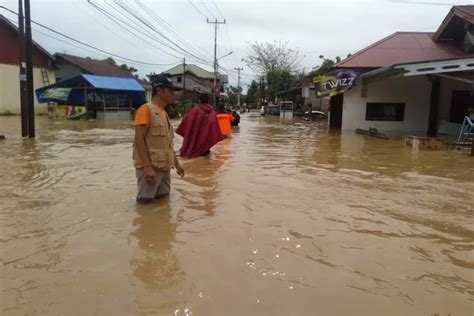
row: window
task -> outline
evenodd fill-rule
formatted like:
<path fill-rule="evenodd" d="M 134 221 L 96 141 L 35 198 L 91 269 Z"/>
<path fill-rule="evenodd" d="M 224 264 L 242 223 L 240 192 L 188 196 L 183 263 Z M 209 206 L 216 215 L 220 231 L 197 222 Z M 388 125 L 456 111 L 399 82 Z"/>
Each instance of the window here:
<path fill-rule="evenodd" d="M 367 103 L 366 112 L 366 121 L 404 121 L 404 117 L 405 105 L 404 103 L 384 103 Z"/>
<path fill-rule="evenodd" d="M 182 77 L 177 77 L 177 81 L 178 83 L 182 83 Z"/>

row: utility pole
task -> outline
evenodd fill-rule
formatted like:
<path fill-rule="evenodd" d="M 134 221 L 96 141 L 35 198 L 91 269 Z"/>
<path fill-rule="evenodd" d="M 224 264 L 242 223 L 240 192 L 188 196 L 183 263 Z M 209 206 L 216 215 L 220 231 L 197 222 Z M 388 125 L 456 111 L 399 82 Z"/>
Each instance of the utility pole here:
<path fill-rule="evenodd" d="M 23 4 L 23 0 L 18 0 L 19 10 L 18 18 L 19 34 L 19 40 L 20 54 L 19 58 L 20 62 L 19 66 L 20 66 L 19 76 L 20 82 L 20 93 L 21 115 L 21 131 L 22 137 L 28 137 L 28 110 L 26 96 L 26 85 L 25 52 L 25 34 L 24 27 Z"/>
<path fill-rule="evenodd" d="M 243 68 L 241 68 L 237 67 L 233 69 L 237 70 L 238 74 L 238 83 L 237 87 L 238 97 L 238 106 L 240 110 L 240 79 L 241 79 L 240 75 L 240 71 L 243 71 Z"/>
<path fill-rule="evenodd" d="M 183 107 L 184 111 L 183 116 L 186 112 L 186 60 L 184 56 L 183 61 Z"/>
<path fill-rule="evenodd" d="M 219 24 L 226 24 L 226 20 L 224 18 L 223 22 L 220 22 L 216 19 L 212 22 L 207 19 L 207 23 L 210 24 L 214 24 L 215 31 L 214 48 L 214 81 L 213 86 L 214 90 L 213 97 L 214 107 L 217 108 L 216 97 L 217 91 L 217 28 Z"/>
<path fill-rule="evenodd" d="M 28 134 L 30 138 L 35 138 L 35 127 L 34 104 L 34 93 L 33 78 L 32 43 L 31 20 L 30 4 L 30 0 L 25 0 L 25 26 L 26 48 L 26 60 L 27 90 L 28 116 Z"/>

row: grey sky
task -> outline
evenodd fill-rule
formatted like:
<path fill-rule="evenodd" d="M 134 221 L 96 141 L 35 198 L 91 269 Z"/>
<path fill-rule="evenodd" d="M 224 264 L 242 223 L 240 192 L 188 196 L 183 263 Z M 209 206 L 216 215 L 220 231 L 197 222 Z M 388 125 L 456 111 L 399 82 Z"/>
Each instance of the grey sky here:
<path fill-rule="evenodd" d="M 301 58 L 301 67 L 307 70 L 320 63 L 318 56 L 323 55 L 332 58 L 339 56 L 343 57 L 397 31 L 434 31 L 449 11 L 451 5 L 474 4 L 474 0 L 455 1 L 443 0 L 415 0 L 411 1 L 379 0 L 329 0 L 297 1 L 226 1 L 222 0 L 208 1 L 193 0 L 179 1 L 157 1 L 143 0 L 153 11 L 173 27 L 174 31 L 211 63 L 213 58 L 213 30 L 211 25 L 206 23 L 206 17 L 211 18 L 226 19 L 227 24 L 218 28 L 218 57 L 233 51 L 233 54 L 220 60 L 223 70 L 229 74 L 230 84 L 236 85 L 237 77 L 233 67 L 244 67 L 242 79 L 244 85 L 250 83 L 255 73 L 240 60 L 248 54 L 248 44 L 255 41 L 262 42 L 277 40 L 288 42 L 290 47 L 299 49 Z M 144 62 L 163 64 L 180 63 L 183 56 L 166 48 L 164 50 L 180 58 L 172 57 L 157 49 L 163 46 L 155 42 L 153 47 L 124 30 L 106 18 L 84 0 L 33 0 L 32 5 L 32 18 L 37 21 L 84 42 L 119 55 Z M 105 58 L 103 54 L 65 44 L 34 31 L 34 39 L 51 52 L 65 52 L 84 57 Z M 149 66 L 125 62 L 138 68 L 140 77 L 153 71 L 160 72 L 172 66 Z M 18 0 L 2 0 L 1 4 L 17 12 Z M 118 15 L 112 8 L 113 0 L 92 0 Z M 188 63 L 196 63 L 211 71 L 212 65 L 204 65 L 190 56 L 186 56 Z M 0 9 L 0 13 L 11 19 L 16 17 Z M 165 35 L 172 36 L 169 32 L 156 23 Z M 59 38 L 59 36 L 34 26 L 34 28 Z M 128 3 L 139 9 L 134 0 L 129 0 Z M 144 33 L 151 33 L 146 27 L 140 26 Z M 137 21 L 132 21 L 133 25 L 139 25 Z M 155 41 L 147 39 L 148 43 Z"/>

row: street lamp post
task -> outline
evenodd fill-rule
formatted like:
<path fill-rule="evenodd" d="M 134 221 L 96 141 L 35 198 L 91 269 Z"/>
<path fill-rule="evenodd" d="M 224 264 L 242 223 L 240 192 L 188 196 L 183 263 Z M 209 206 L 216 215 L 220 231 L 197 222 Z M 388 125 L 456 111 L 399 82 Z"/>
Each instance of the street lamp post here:
<path fill-rule="evenodd" d="M 216 98 L 217 92 L 217 80 L 218 66 L 218 62 L 219 60 L 232 54 L 233 54 L 233 50 L 225 55 L 222 56 L 218 58 L 216 58 L 214 66 L 214 90 L 213 97 L 214 107 L 217 108 Z"/>

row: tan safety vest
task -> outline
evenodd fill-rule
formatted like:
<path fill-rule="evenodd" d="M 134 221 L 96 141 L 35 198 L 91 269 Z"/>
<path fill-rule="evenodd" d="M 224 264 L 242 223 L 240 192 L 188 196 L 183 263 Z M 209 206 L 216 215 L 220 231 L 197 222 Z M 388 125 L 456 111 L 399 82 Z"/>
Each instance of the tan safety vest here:
<path fill-rule="evenodd" d="M 164 116 L 159 114 L 155 108 L 155 105 L 151 104 L 146 104 L 143 106 L 148 106 L 151 117 L 151 123 L 146 134 L 145 139 L 150 161 L 155 169 L 164 171 L 168 171 L 175 166 L 174 161 L 175 156 L 174 149 L 174 141 L 173 143 L 174 134 L 171 123 L 166 115 Z M 134 142 L 133 151 L 134 168 L 139 168 L 143 167 L 140 157 L 136 148 L 136 144 Z"/>

